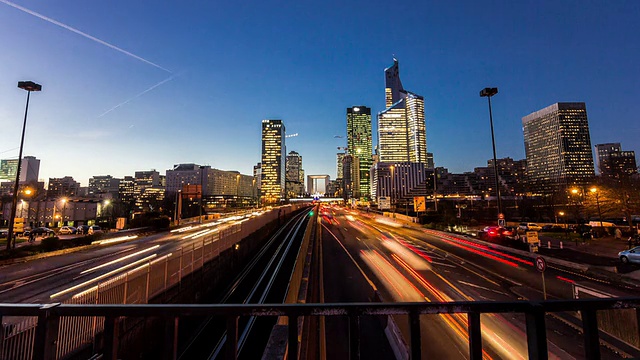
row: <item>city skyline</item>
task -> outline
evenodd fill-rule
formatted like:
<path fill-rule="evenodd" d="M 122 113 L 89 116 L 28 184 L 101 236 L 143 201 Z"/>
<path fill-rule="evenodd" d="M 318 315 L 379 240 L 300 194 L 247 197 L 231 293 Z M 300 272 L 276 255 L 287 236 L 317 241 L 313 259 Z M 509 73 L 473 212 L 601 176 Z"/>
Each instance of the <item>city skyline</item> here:
<path fill-rule="evenodd" d="M 42 159 L 42 178 L 72 176 L 84 185 L 95 175 L 125 176 L 142 169 L 170 169 L 173 164 L 191 162 L 250 174 L 253 165 L 260 160 L 260 119 L 282 118 L 290 131 L 301 135 L 287 140 L 289 149 L 304 155 L 307 173 L 335 175 L 335 147 L 347 145 L 334 135 L 345 136 L 343 108 L 365 103 L 376 113 L 382 110 L 383 69 L 388 66 L 393 54 L 403 63 L 403 85 L 423 95 L 429 148 L 437 164 L 458 173 L 484 164 L 491 152 L 486 103 L 476 95 L 484 86 L 498 86 L 501 92 L 493 99 L 497 157 L 525 158 L 520 117 L 556 102 L 581 101 L 588 105 L 592 143 L 623 142 L 630 151 L 638 151 L 637 92 L 638 75 L 633 61 L 640 53 L 637 44 L 639 6 L 636 2 L 598 3 L 580 7 L 550 3 L 535 4 L 481 5 L 469 2 L 460 8 L 452 5 L 415 5 L 410 17 L 402 16 L 402 26 L 391 25 L 407 11 L 388 14 L 386 3 L 349 4 L 336 11 L 335 4 L 285 7 L 274 12 L 270 3 L 240 6 L 217 5 L 213 16 L 211 4 L 186 7 L 168 3 L 151 9 L 122 2 L 95 4 L 89 10 L 72 1 L 60 4 L 1 1 L 0 6 L 0 37 L 7 46 L 0 61 L 0 99 L 0 127 L 3 131 L 0 159 L 16 158 L 25 94 L 14 86 L 18 80 L 33 80 L 43 85 L 43 91 L 32 96 L 23 154 Z M 266 35 L 262 30 L 265 26 L 298 16 L 296 20 Z M 449 19 L 455 17 L 478 30 L 462 34 Z M 231 98 L 240 92 L 252 106 L 238 106 Z M 378 23 L 390 15 L 389 24 L 360 30 L 363 23 Z M 424 41 L 396 41 L 408 32 Z M 104 17 L 114 18 L 122 25 L 115 30 Z M 361 14 L 353 23 L 342 20 L 355 12 Z M 181 30 L 188 23 L 200 32 Z M 318 32 L 310 24 L 322 25 L 326 31 Z M 527 17 L 532 9 L 545 16 Z M 203 90 L 193 87 L 194 83 L 207 85 Z"/>

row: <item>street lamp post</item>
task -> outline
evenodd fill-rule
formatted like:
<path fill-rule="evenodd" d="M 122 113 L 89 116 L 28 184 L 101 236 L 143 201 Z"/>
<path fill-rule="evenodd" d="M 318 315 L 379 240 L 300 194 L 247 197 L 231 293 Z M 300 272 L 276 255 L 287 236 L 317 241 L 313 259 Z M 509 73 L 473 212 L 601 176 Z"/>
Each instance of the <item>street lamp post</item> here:
<path fill-rule="evenodd" d="M 68 199 L 64 198 L 61 200 L 63 204 L 63 207 L 61 215 L 61 222 L 60 227 L 64 226 L 65 217 L 66 213 L 66 206 L 67 200 Z"/>
<path fill-rule="evenodd" d="M 601 210 L 599 202 L 599 195 L 598 191 L 596 187 L 594 187 L 590 189 L 590 192 L 594 193 L 596 198 L 596 201 L 598 212 L 600 224 L 601 229 L 603 226 L 603 224 Z"/>
<path fill-rule="evenodd" d="M 395 203 L 394 205 L 395 199 L 394 193 L 395 191 L 395 178 L 394 174 L 395 166 L 393 165 L 390 166 L 391 174 L 391 189 L 390 193 L 391 197 L 391 207 L 395 215 Z"/>
<path fill-rule="evenodd" d="M 23 123 L 21 139 L 18 158 L 18 162 L 16 172 L 16 176 L 12 201 L 11 215 L 9 221 L 7 243 L 7 249 L 15 248 L 15 243 L 13 234 L 14 220 L 16 215 L 17 201 L 19 186 L 19 182 L 21 169 L 23 148 L 27 117 L 29 104 L 30 94 L 33 91 L 41 91 L 42 86 L 32 81 L 18 81 L 18 87 L 28 92 Z"/>
<path fill-rule="evenodd" d="M 491 97 L 498 93 L 498 88 L 485 88 L 480 91 L 480 97 L 487 97 L 488 101 L 490 120 L 491 134 L 493 154 L 493 160 L 496 191 L 497 196 L 498 214 L 502 213 L 501 195 L 500 191 L 498 175 L 497 164 L 496 150 L 495 143 L 494 130 L 492 116 Z"/>

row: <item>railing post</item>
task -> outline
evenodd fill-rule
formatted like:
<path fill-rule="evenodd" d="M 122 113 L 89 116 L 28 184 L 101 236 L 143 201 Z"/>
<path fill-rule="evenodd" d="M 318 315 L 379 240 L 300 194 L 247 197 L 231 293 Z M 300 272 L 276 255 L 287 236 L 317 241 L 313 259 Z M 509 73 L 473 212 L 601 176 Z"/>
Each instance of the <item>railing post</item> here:
<path fill-rule="evenodd" d="M 179 280 L 180 286 L 182 282 L 182 278 L 183 256 L 183 249 L 181 246 L 180 250 L 180 254 L 179 269 Z"/>
<path fill-rule="evenodd" d="M 410 340 L 411 354 L 410 358 L 413 360 L 421 359 L 421 339 L 420 316 L 420 312 L 417 310 L 412 310 L 409 312 L 410 332 Z"/>
<path fill-rule="evenodd" d="M 168 282 L 168 276 L 169 278 L 168 269 L 169 257 L 166 257 L 165 259 L 165 263 L 164 280 L 164 289 L 162 290 L 166 291 L 167 290 Z"/>
<path fill-rule="evenodd" d="M 298 316 L 294 315 L 288 315 L 288 333 L 287 360 L 294 360 L 298 359 Z"/>
<path fill-rule="evenodd" d="M 537 359 L 544 360 L 548 359 L 548 354 L 546 334 L 545 314 L 544 309 L 541 304 L 536 303 L 532 305 L 531 309 L 526 314 L 527 346 L 528 344 L 528 358 L 535 360 Z"/>
<path fill-rule="evenodd" d="M 126 272 L 125 275 L 124 287 L 123 294 L 123 299 L 122 304 L 127 304 L 128 280 L 128 272 Z"/>
<path fill-rule="evenodd" d="M 35 332 L 34 347 L 33 359 L 40 360 L 57 359 L 57 344 L 59 329 L 59 316 L 51 314 L 49 309 L 59 304 L 49 304 L 41 307 L 39 312 L 37 324 Z"/>
<path fill-rule="evenodd" d="M 468 315 L 468 330 L 469 338 L 470 360 L 482 360 L 483 356 L 482 345 L 481 324 L 480 313 L 476 312 L 469 312 Z"/>
<path fill-rule="evenodd" d="M 350 354 L 349 358 L 352 360 L 360 360 L 360 320 L 358 315 L 354 314 L 350 314 L 349 319 L 349 354 Z"/>
<path fill-rule="evenodd" d="M 151 260 L 148 261 L 147 270 L 146 284 L 145 299 L 145 303 L 149 304 L 149 298 L 150 278 Z"/>
<path fill-rule="evenodd" d="M 118 357 L 117 352 L 118 354 L 119 327 L 119 319 L 115 316 L 111 315 L 109 316 L 105 316 L 103 335 L 104 333 L 104 358 L 108 360 L 116 360 Z"/>
<path fill-rule="evenodd" d="M 226 332 L 227 330 L 226 343 L 226 356 L 227 360 L 237 360 L 237 353 L 238 331 L 238 317 L 234 315 L 227 317 Z"/>
<path fill-rule="evenodd" d="M 590 309 L 582 309 L 581 313 L 583 328 L 585 359 L 593 360 L 597 360 L 601 359 L 597 314 L 596 310 Z"/>
<path fill-rule="evenodd" d="M 177 359 L 178 337 L 178 333 L 179 317 L 173 317 L 165 319 L 165 332 L 164 347 L 163 358 L 166 360 L 173 360 Z"/>

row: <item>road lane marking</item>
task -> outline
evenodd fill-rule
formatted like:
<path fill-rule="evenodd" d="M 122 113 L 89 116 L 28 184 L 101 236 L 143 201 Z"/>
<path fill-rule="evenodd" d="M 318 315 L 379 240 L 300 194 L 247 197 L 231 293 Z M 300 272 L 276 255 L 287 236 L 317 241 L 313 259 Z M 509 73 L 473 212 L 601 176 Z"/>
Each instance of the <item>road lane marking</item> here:
<path fill-rule="evenodd" d="M 376 286 L 375 285 L 364 272 L 362 268 L 358 265 L 356 261 L 351 255 L 346 248 L 333 232 L 330 231 L 326 225 L 322 224 L 322 228 L 323 226 L 327 232 L 332 235 L 348 256 L 372 288 L 376 291 L 378 290 Z"/>
<path fill-rule="evenodd" d="M 469 286 L 489 291 L 503 295 L 508 296 L 509 296 L 509 294 L 488 288 L 478 285 L 471 283 L 466 282 L 461 280 L 458 280 L 459 283 Z"/>

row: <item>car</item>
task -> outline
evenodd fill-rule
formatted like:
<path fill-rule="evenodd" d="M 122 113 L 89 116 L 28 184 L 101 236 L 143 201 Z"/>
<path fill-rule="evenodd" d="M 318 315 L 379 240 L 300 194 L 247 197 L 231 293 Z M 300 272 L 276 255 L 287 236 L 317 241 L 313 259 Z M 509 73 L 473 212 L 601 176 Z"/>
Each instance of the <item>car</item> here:
<path fill-rule="evenodd" d="M 89 230 L 89 226 L 87 225 L 80 225 L 76 227 L 77 233 L 78 234 L 87 234 Z"/>
<path fill-rule="evenodd" d="M 640 264 L 640 246 L 637 246 L 631 249 L 625 250 L 624 250 L 618 253 L 618 255 L 622 263 L 631 263 Z"/>
<path fill-rule="evenodd" d="M 0 229 L 0 238 L 3 238 L 8 237 L 8 229 Z"/>
<path fill-rule="evenodd" d="M 40 235 L 52 235 L 56 233 L 52 230 L 48 228 L 44 227 L 38 227 L 30 231 L 30 234 L 33 234 L 37 236 Z"/>
<path fill-rule="evenodd" d="M 89 227 L 88 232 L 89 235 L 102 233 L 103 232 L 100 226 L 94 225 Z"/>
<path fill-rule="evenodd" d="M 60 228 L 59 233 L 60 234 L 75 234 L 77 233 L 77 229 L 75 227 L 71 226 L 64 226 Z"/>
<path fill-rule="evenodd" d="M 542 230 L 542 227 L 535 223 L 520 223 L 518 227 L 518 230 L 526 232 L 527 231 L 538 231 Z"/>
<path fill-rule="evenodd" d="M 492 239 L 507 239 L 514 240 L 518 238 L 517 229 L 513 227 L 504 227 L 492 226 L 488 226 L 483 229 L 481 233 L 481 237 L 491 240 Z"/>

